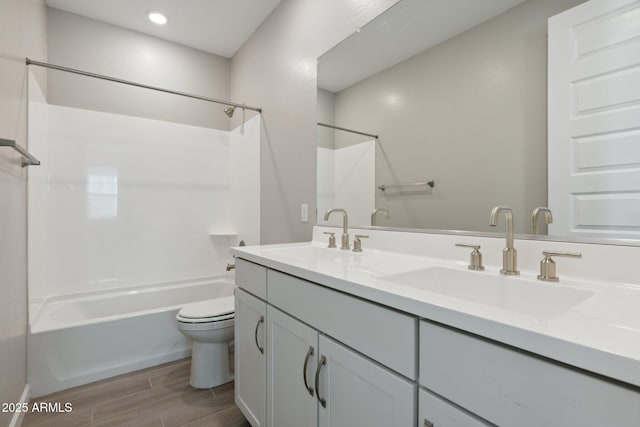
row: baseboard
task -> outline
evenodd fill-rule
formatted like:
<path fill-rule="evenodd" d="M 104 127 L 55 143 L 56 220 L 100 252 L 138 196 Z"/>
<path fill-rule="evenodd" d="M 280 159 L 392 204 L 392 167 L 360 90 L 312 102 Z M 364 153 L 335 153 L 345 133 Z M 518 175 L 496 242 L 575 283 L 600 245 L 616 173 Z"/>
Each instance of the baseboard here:
<path fill-rule="evenodd" d="M 16 412 L 13 416 L 9 425 L 9 427 L 20 427 L 22 424 L 24 418 L 25 412 Z M 20 404 L 29 404 L 30 396 L 30 389 L 29 384 L 26 384 L 20 399 Z"/>

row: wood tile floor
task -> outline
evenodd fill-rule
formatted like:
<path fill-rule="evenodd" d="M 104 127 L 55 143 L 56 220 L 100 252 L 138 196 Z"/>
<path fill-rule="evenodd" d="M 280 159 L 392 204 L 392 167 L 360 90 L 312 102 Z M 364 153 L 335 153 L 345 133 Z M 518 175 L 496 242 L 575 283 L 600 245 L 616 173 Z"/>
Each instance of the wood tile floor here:
<path fill-rule="evenodd" d="M 189 386 L 190 359 L 181 360 L 63 391 L 36 399 L 30 402 L 30 409 L 34 402 L 60 402 L 62 407 L 68 402 L 72 404 L 73 411 L 66 413 L 45 413 L 29 412 L 24 419 L 22 427 L 66 427 L 83 426 L 100 427 L 104 426 L 159 427 L 251 427 L 234 403 L 234 383 L 229 383 L 212 389 L 198 390 Z"/>

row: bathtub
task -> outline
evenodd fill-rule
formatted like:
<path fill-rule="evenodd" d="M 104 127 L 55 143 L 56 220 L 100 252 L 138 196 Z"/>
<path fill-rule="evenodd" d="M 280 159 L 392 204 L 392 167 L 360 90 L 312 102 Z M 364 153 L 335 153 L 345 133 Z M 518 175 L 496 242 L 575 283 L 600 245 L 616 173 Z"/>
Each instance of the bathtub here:
<path fill-rule="evenodd" d="M 31 307 L 32 312 L 28 342 L 29 383 L 33 398 L 79 385 L 190 356 L 191 342 L 177 330 L 175 317 L 180 308 L 186 304 L 207 299 L 233 295 L 234 284 L 233 276 L 226 275 L 216 277 L 196 279 L 103 291 L 51 297 Z"/>

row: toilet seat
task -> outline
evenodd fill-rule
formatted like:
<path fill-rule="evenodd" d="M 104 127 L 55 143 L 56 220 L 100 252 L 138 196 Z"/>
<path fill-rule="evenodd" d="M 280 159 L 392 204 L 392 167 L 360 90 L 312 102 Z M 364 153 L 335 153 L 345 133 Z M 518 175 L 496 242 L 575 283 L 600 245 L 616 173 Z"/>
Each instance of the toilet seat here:
<path fill-rule="evenodd" d="M 226 324 L 232 323 L 235 315 L 234 296 L 212 299 L 186 305 L 178 312 L 176 317 L 177 321 L 183 323 L 210 323 L 223 322 Z M 224 322 L 230 320 L 232 322 Z"/>

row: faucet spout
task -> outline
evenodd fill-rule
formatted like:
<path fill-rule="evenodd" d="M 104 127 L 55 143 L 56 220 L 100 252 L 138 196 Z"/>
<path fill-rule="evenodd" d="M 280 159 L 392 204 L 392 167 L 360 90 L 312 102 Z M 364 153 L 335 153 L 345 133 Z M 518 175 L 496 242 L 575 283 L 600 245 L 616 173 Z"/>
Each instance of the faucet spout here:
<path fill-rule="evenodd" d="M 540 211 L 544 213 L 545 222 L 547 225 L 553 223 L 553 218 L 552 213 L 550 209 L 546 207 L 538 207 L 533 210 L 532 217 L 532 234 L 537 234 L 537 221 Z"/>
<path fill-rule="evenodd" d="M 511 208 L 507 206 L 495 206 L 490 215 L 490 226 L 497 226 L 498 218 L 501 212 L 505 214 L 506 228 L 506 246 L 503 252 L 503 267 L 500 272 L 506 275 L 517 275 L 520 273 L 517 269 L 517 252 L 514 246 L 513 219 L 513 214 Z"/>
<path fill-rule="evenodd" d="M 324 220 L 327 221 L 330 215 L 334 212 L 343 213 L 343 230 L 341 238 L 341 248 L 339 249 L 345 250 L 349 250 L 350 248 L 348 229 L 348 216 L 346 210 L 339 208 L 334 208 L 327 210 L 324 216 Z"/>
<path fill-rule="evenodd" d="M 388 210 L 384 209 L 375 209 L 372 211 L 371 218 L 371 225 L 373 226 L 377 225 L 375 223 L 376 215 L 379 213 L 385 214 L 384 215 L 387 220 L 391 219 L 390 218 L 390 214 Z"/>

